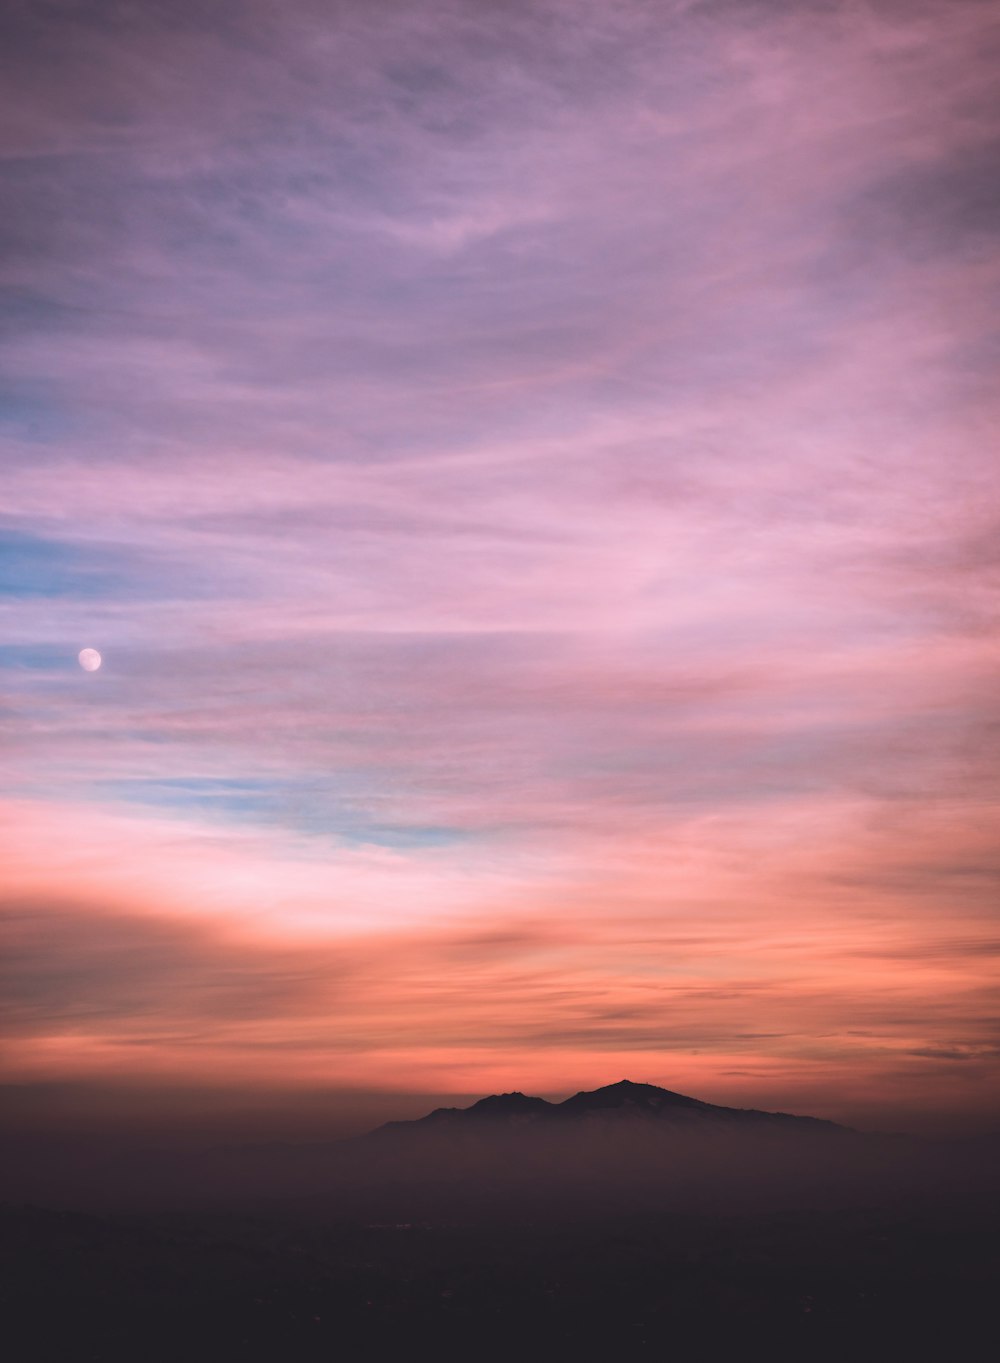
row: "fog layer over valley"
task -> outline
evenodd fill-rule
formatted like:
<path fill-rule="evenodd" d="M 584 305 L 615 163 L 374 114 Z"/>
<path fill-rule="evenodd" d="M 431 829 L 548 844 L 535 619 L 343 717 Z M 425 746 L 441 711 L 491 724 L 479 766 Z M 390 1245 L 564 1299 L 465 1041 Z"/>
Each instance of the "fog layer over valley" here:
<path fill-rule="evenodd" d="M 449 1219 L 529 1219 L 538 1214 L 579 1219 L 615 1211 L 864 1205 L 906 1197 L 942 1205 L 954 1198 L 978 1198 L 999 1185 L 997 1142 L 986 1137 L 937 1142 L 900 1135 L 872 1135 L 806 1116 L 722 1107 L 649 1085 L 624 1081 L 556 1103 L 518 1093 L 492 1095 L 467 1108 L 439 1108 L 419 1120 L 387 1123 L 364 1135 L 336 1141 L 230 1141 L 185 1148 L 94 1133 L 87 1139 L 54 1135 L 7 1138 L 0 1190 L 7 1200 L 24 1198 L 51 1207 L 150 1211 L 211 1207 L 288 1207 L 298 1215 Z"/>

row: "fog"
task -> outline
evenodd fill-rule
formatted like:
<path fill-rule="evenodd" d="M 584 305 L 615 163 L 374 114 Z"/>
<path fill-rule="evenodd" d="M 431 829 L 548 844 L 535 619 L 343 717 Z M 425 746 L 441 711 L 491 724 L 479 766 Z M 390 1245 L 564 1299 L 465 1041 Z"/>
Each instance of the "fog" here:
<path fill-rule="evenodd" d="M 366 1136 L 327 1141 L 206 1142 L 198 1146 L 116 1133 L 7 1135 L 3 1144 L 0 1198 L 51 1207 L 144 1212 L 210 1208 L 268 1207 L 302 1215 L 388 1219 L 470 1220 L 598 1217 L 610 1212 L 866 1206 L 904 1201 L 936 1206 L 994 1195 L 1000 1182 L 997 1140 L 986 1137 L 937 1142 L 904 1136 L 873 1136 L 838 1127 L 735 1129 L 709 1123 L 664 1125 L 611 1119 L 571 1125 L 455 1129 L 404 1125 L 384 1127 Z"/>

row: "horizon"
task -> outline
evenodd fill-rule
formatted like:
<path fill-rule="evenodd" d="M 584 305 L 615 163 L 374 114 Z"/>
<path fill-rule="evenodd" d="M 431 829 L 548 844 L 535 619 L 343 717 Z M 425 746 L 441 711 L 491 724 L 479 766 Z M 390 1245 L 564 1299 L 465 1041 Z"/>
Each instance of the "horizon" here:
<path fill-rule="evenodd" d="M 226 1087 L 178 1090 L 159 1084 L 142 1087 L 131 1083 L 101 1087 L 85 1081 L 22 1085 L 0 1084 L 4 1120 L 2 1132 L 12 1153 L 26 1140 L 84 1141 L 115 1146 L 156 1144 L 193 1149 L 222 1142 L 251 1145 L 271 1141 L 303 1145 L 357 1138 L 388 1124 L 417 1121 L 437 1110 L 467 1110 L 488 1098 L 516 1096 L 538 1098 L 555 1107 L 572 1098 L 627 1084 L 655 1088 L 711 1106 L 820 1119 L 866 1135 L 941 1140 L 995 1136 L 1000 1128 L 985 1115 L 980 1121 L 956 1120 L 953 1113 L 912 1112 L 910 1122 L 879 1122 L 880 1110 L 844 1111 L 836 1104 L 787 1107 L 741 1092 L 738 1100 L 678 1089 L 666 1083 L 626 1078 L 578 1087 L 566 1086 L 542 1091 L 520 1088 L 460 1092 L 378 1091 L 326 1089 L 236 1090 Z"/>
<path fill-rule="evenodd" d="M 155 1128 L 180 1142 L 230 1132 L 329 1133 L 428 1099 L 586 1091 L 619 1072 L 720 1105 L 813 1115 L 865 1130 L 957 1135 L 1000 1130 L 1000 665 L 996 344 L 1000 14 L 987 0 L 746 0 L 508 0 L 58 1 L 10 6 L 1 19 L 0 149 L 6 171 L 0 349 L 0 970 L 3 1132 L 127 1141 Z"/>

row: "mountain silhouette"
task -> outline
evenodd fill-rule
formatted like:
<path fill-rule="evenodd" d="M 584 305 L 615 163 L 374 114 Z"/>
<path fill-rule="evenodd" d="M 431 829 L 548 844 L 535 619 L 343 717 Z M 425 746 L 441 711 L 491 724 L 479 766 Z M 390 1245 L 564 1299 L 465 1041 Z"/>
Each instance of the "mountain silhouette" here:
<path fill-rule="evenodd" d="M 676 1128 L 746 1128 L 836 1132 L 849 1130 L 832 1122 L 808 1116 L 720 1106 L 650 1084 L 633 1082 L 627 1079 L 589 1091 L 581 1091 L 558 1104 L 517 1091 L 488 1096 L 465 1108 L 439 1108 L 416 1120 L 388 1122 L 370 1135 L 422 1133 L 435 1129 L 481 1131 L 514 1127 L 553 1130 L 563 1127 L 630 1125 L 634 1123 L 660 1123 Z"/>

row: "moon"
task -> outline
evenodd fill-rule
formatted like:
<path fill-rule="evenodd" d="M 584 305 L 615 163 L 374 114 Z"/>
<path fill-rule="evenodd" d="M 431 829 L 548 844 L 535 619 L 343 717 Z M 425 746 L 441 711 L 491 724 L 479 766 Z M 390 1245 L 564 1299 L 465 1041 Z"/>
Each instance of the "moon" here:
<path fill-rule="evenodd" d="M 82 669 L 89 672 L 95 672 L 101 667 L 102 661 L 101 654 L 95 649 L 88 647 L 81 650 L 78 655 L 78 661 Z"/>

